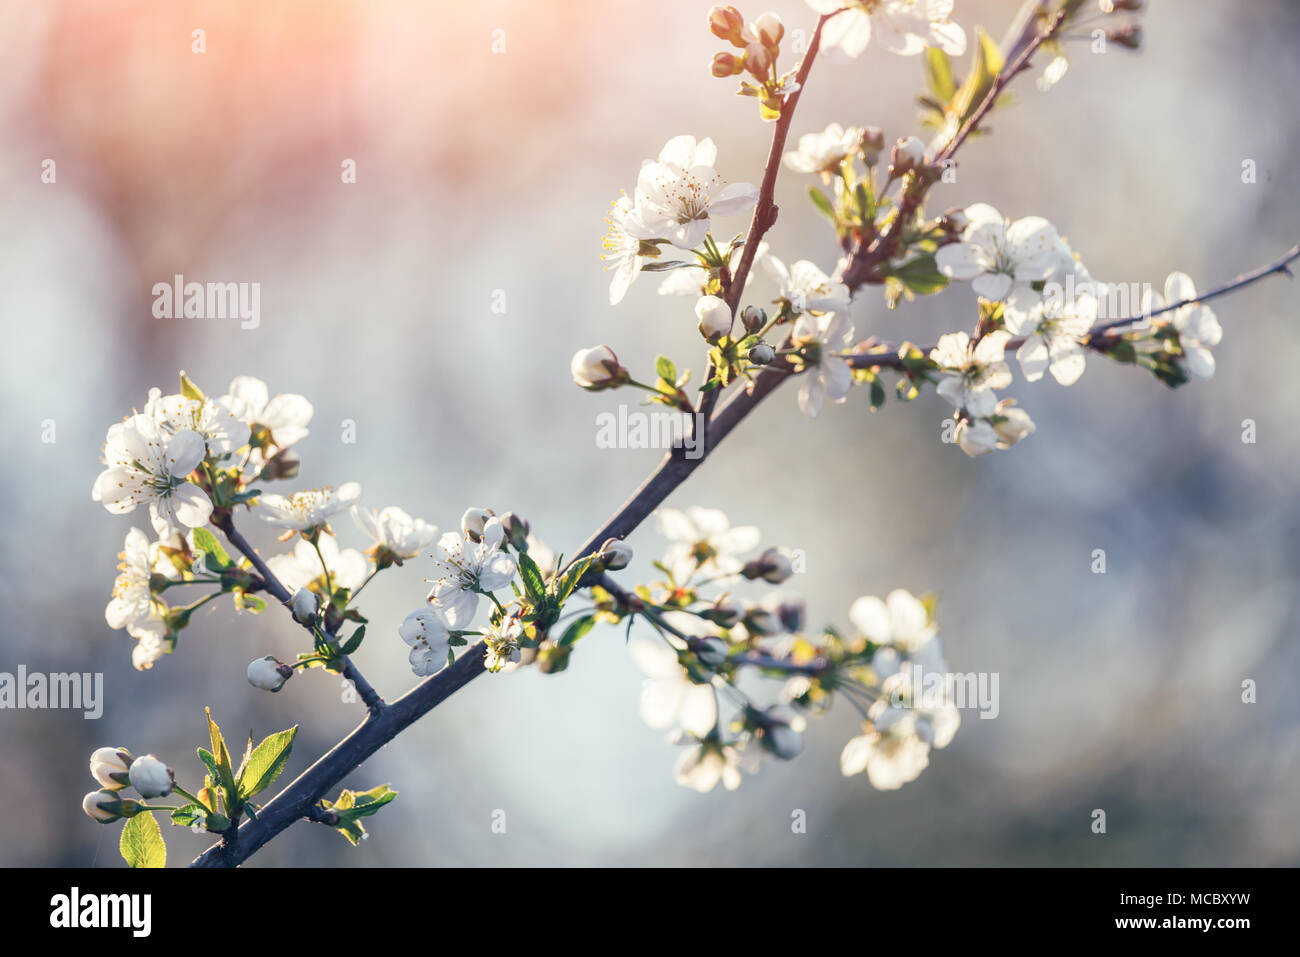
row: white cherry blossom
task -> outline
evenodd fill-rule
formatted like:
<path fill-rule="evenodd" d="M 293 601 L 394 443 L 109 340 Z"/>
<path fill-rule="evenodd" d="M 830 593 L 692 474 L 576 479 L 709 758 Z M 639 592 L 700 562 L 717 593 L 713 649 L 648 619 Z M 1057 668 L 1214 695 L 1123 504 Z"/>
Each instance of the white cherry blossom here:
<path fill-rule="evenodd" d="M 512 664 L 517 664 L 521 658 L 521 651 L 519 642 L 524 630 L 522 622 L 516 617 L 511 617 L 496 625 L 481 629 L 486 647 L 484 662 L 485 669 L 490 673 L 495 673 Z"/>
<path fill-rule="evenodd" d="M 674 769 L 675 782 L 699 793 L 709 793 L 720 781 L 726 790 L 736 790 L 741 784 L 743 755 L 736 747 L 713 740 L 698 741 L 688 738 L 678 743 L 689 744 L 691 748 L 681 755 Z"/>
<path fill-rule="evenodd" d="M 821 47 L 836 58 L 856 57 L 862 53 L 873 39 L 888 51 L 900 55 L 919 55 L 927 46 L 935 46 L 956 57 L 965 52 L 967 40 L 963 29 L 951 21 L 954 0 L 807 0 L 809 7 L 821 14 L 831 14 L 843 10 L 824 24 Z"/>
<path fill-rule="evenodd" d="M 276 494 L 262 495 L 252 504 L 251 511 L 258 517 L 272 526 L 292 531 L 306 531 L 327 523 L 333 516 L 352 507 L 361 497 L 361 488 L 358 483 L 350 482 L 336 487 L 330 486 L 295 492 L 287 496 Z"/>
<path fill-rule="evenodd" d="M 1222 329 L 1214 312 L 1205 304 L 1192 302 L 1180 307 L 1172 312 L 1172 324 L 1179 334 L 1179 341 L 1184 354 L 1183 364 L 1192 375 L 1207 380 L 1213 377 L 1216 366 L 1211 347 L 1218 345 L 1222 338 Z M 1144 296 L 1143 315 L 1163 307 L 1195 298 L 1196 294 L 1194 283 L 1186 273 L 1174 272 L 1166 278 L 1163 298 L 1158 294 Z"/>
<path fill-rule="evenodd" d="M 1002 301 L 1016 284 L 1045 280 L 1062 266 L 1062 256 L 1068 257 L 1068 249 L 1051 223 L 1040 217 L 1027 217 L 1011 222 L 992 206 L 981 203 L 966 208 L 965 213 L 970 221 L 963 233 L 962 241 L 940 247 L 936 255 L 936 265 L 943 275 L 956 280 L 970 280 L 977 295 L 992 301 Z"/>
<path fill-rule="evenodd" d="M 133 527 L 126 534 L 118 573 L 113 586 L 112 597 L 105 610 L 105 617 L 109 627 L 118 630 L 125 629 L 137 639 L 150 635 L 161 637 L 167 630 L 160 611 L 161 603 L 155 601 L 150 584 L 153 568 L 149 540 L 140 529 Z"/>
<path fill-rule="evenodd" d="M 908 652 L 917 651 L 938 633 L 924 604 L 905 589 L 894 589 L 882 600 L 874 596 L 864 596 L 857 599 L 850 608 L 849 615 L 851 621 L 862 635 L 877 644 L 886 645 Z"/>
<path fill-rule="evenodd" d="M 794 172 L 807 173 L 833 172 L 849 156 L 856 152 L 861 142 L 863 130 L 856 127 L 845 127 L 832 121 L 822 132 L 804 134 L 799 139 L 797 149 L 784 154 L 783 163 Z"/>
<path fill-rule="evenodd" d="M 138 413 L 108 429 L 103 455 L 106 468 L 97 478 L 92 489 L 92 499 L 102 503 L 109 512 L 119 515 L 130 512 L 140 505 L 147 505 L 155 525 L 161 523 L 170 528 L 197 528 L 206 524 L 212 512 L 212 502 L 203 490 L 187 481 L 187 476 L 205 459 L 206 449 L 203 437 L 190 429 L 169 433 L 150 415 Z"/>
<path fill-rule="evenodd" d="M 799 260 L 789 267 L 774 255 L 768 254 L 761 259 L 763 268 L 779 287 L 778 299 L 788 302 L 793 314 L 839 312 L 848 313 L 851 295 L 847 285 L 830 278 L 818 267 L 808 260 Z"/>
<path fill-rule="evenodd" d="M 156 388 L 152 388 L 143 414 L 152 416 L 168 435 L 188 430 L 196 431 L 204 440 L 208 452 L 215 456 L 225 455 L 246 444 L 250 433 L 249 426 L 238 417 L 227 400 L 207 398 L 200 400 L 191 399 L 179 393 L 165 396 Z"/>
<path fill-rule="evenodd" d="M 479 543 L 457 533 L 447 532 L 439 539 L 432 577 L 425 580 L 433 584 L 427 600 L 440 609 L 451 627 L 461 629 L 468 625 L 477 609 L 480 595 L 505 586 L 514 577 L 516 566 L 515 558 L 502 548 L 504 533 L 500 520 L 495 516 L 487 520 Z"/>
<path fill-rule="evenodd" d="M 369 563 L 361 552 L 353 548 L 341 549 L 333 535 L 320 534 L 315 548 L 308 541 L 299 539 L 292 552 L 274 556 L 267 560 L 267 565 L 291 594 L 302 588 L 317 584 L 323 586 L 324 569 L 328 569 L 330 584 L 335 588 L 355 589 L 364 582 L 369 573 Z"/>
<path fill-rule="evenodd" d="M 1069 386 L 1078 380 L 1086 366 L 1086 351 L 1082 343 L 1096 321 L 1098 313 L 1097 299 L 1089 291 L 1079 292 L 1072 301 L 1065 302 L 1059 297 L 1042 297 L 1029 286 L 1017 286 L 1005 302 L 1004 319 L 1007 329 L 1012 335 L 1027 337 L 1016 353 L 1025 377 L 1029 382 L 1038 381 L 1047 370 L 1060 385 Z"/>
<path fill-rule="evenodd" d="M 678 727 L 697 738 L 705 738 L 713 731 L 718 719 L 716 695 L 711 685 L 694 683 L 680 662 L 676 651 L 662 641 L 638 638 L 629 642 L 628 647 L 634 661 L 645 675 L 640 702 L 640 715 L 649 727 L 659 729 Z"/>
<path fill-rule="evenodd" d="M 845 313 L 837 312 L 818 314 L 807 312 L 797 318 L 791 334 L 792 347 L 804 349 L 799 361 L 805 370 L 801 375 L 797 398 L 800 409 L 811 418 L 817 416 L 827 399 L 837 403 L 844 402 L 853 383 L 852 369 L 847 360 L 838 354 L 849 348 L 853 344 L 854 328 Z"/>
<path fill-rule="evenodd" d="M 398 506 L 390 506 L 378 511 L 353 505 L 352 515 L 357 525 L 374 543 L 372 547 L 375 551 L 385 550 L 397 559 L 399 564 L 404 560 L 414 558 L 433 541 L 437 534 L 437 528 L 427 523 L 422 519 L 413 517 Z"/>
<path fill-rule="evenodd" d="M 743 569 L 743 561 L 737 556 L 756 547 L 760 540 L 760 530 L 754 526 L 732 527 L 725 513 L 717 509 L 692 507 L 684 511 L 664 507 L 656 512 L 657 528 L 671 543 L 661 563 L 671 571 L 678 584 L 684 583 L 696 572 L 717 577 L 726 577 L 737 574 Z"/>
<path fill-rule="evenodd" d="M 995 330 L 973 343 L 965 331 L 946 334 L 940 337 L 936 347 L 930 352 L 930 358 L 947 374 L 937 387 L 938 394 L 960 409 L 965 409 L 973 416 L 978 418 L 990 415 L 998 402 L 994 390 L 1010 385 L 1012 380 L 1010 370 L 1005 360 L 1005 346 L 1011 335 L 1006 330 Z"/>
<path fill-rule="evenodd" d="M 697 142 L 693 136 L 683 135 L 671 139 L 660 153 L 657 161 L 647 161 L 641 170 L 638 179 L 636 207 L 643 226 L 629 226 L 636 238 L 647 239 L 665 238 L 682 249 L 693 249 L 701 244 L 711 228 L 711 216 L 744 212 L 757 201 L 758 189 L 750 183 L 728 183 L 715 171 L 716 147 L 710 138 Z"/>
<path fill-rule="evenodd" d="M 228 393 L 220 399 L 234 414 L 255 430 L 263 429 L 269 432 L 270 443 L 280 450 L 288 448 L 309 435 L 307 426 L 315 412 L 310 402 L 300 394 L 282 393 L 271 398 L 266 383 L 254 376 L 238 376 L 232 380 Z M 250 459 L 256 467 L 264 462 L 263 449 L 255 448 Z"/>
<path fill-rule="evenodd" d="M 446 666 L 450 649 L 450 632 L 446 620 L 437 608 L 427 606 L 409 613 L 399 627 L 399 636 L 411 647 L 409 661 L 415 676 L 425 676 L 434 674 Z"/>

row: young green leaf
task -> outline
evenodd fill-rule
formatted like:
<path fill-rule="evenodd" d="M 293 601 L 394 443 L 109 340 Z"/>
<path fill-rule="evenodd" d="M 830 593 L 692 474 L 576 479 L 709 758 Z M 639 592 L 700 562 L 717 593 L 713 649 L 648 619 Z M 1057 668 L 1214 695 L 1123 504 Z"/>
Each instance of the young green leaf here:
<path fill-rule="evenodd" d="M 295 726 L 268 736 L 252 751 L 246 763 L 241 769 L 238 784 L 238 792 L 245 801 L 269 787 L 281 773 L 290 755 L 293 741 L 299 728 Z"/>
<path fill-rule="evenodd" d="M 140 812 L 129 819 L 122 833 L 119 846 L 120 853 L 128 865 L 133 868 L 163 868 L 166 862 L 166 847 L 158 823 L 151 812 Z"/>

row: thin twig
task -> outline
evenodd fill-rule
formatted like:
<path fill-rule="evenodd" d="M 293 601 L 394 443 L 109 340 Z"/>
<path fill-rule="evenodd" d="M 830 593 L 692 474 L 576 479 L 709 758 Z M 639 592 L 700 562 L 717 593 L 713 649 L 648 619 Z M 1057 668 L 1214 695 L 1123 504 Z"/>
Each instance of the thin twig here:
<path fill-rule="evenodd" d="M 282 604 L 288 606 L 292 600 L 292 595 L 265 562 L 257 551 L 234 526 L 232 518 L 228 515 L 213 521 L 223 532 L 231 545 L 250 561 L 264 581 L 266 590 Z M 369 711 L 381 710 L 385 705 L 382 698 L 355 665 L 348 656 L 343 656 L 344 666 L 342 675 L 351 682 Z M 327 630 L 328 637 L 337 638 L 337 633 Z M 313 627 L 309 624 L 303 624 L 310 633 Z"/>

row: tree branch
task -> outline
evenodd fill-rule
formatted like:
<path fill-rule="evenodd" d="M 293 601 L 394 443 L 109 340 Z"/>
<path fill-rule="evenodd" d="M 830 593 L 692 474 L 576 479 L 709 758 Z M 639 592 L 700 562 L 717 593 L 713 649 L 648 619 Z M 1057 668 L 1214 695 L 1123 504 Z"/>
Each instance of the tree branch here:
<path fill-rule="evenodd" d="M 214 517 L 213 524 L 222 530 L 230 544 L 248 559 L 264 580 L 266 590 L 283 605 L 288 605 L 293 597 L 265 562 L 257 551 L 235 527 L 229 513 L 219 517 Z M 351 681 L 369 711 L 381 710 L 385 706 L 382 698 L 354 664 L 349 657 L 344 656 L 344 677 Z M 337 638 L 335 631 L 326 631 L 330 638 Z M 311 632 L 311 625 L 303 624 L 304 628 Z"/>

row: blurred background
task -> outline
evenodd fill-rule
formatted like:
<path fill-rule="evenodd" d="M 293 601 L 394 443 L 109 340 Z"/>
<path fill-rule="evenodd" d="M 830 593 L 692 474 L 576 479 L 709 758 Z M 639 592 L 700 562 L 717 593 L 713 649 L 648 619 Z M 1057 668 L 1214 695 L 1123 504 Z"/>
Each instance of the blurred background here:
<path fill-rule="evenodd" d="M 0 671 L 102 671 L 107 706 L 98 722 L 69 711 L 0 711 L 0 779 L 24 813 L 0 815 L 0 865 L 118 865 L 117 826 L 96 826 L 80 810 L 89 752 L 102 744 L 156 753 L 194 782 L 207 703 L 233 738 L 303 723 L 286 783 L 359 720 L 332 677 L 313 671 L 273 696 L 249 688 L 243 670 L 252 656 L 296 654 L 303 635 L 276 613 L 253 618 L 214 601 L 151 673 L 131 670 L 129 638 L 103 621 L 124 532 L 144 516 L 112 517 L 89 498 L 105 430 L 157 385 L 173 392 L 179 368 L 217 395 L 237 373 L 310 397 L 316 410 L 297 487 L 359 480 L 369 506 L 396 504 L 449 530 L 469 504 L 517 510 L 555 550 L 577 547 L 658 461 L 658 451 L 596 448 L 596 415 L 624 397 L 577 390 L 566 369 L 574 349 L 605 341 L 636 371 L 662 351 L 700 372 L 702 351 L 688 299 L 660 297 L 649 274 L 613 309 L 597 256 L 607 205 L 671 135 L 713 136 L 725 178 L 758 182 L 771 131 L 731 82 L 711 78 L 707 0 L 437 3 L 0 0 L 0 300 L 4 536 L 0 540 Z M 677 751 L 638 719 L 639 675 L 614 628 L 592 633 L 560 676 L 528 671 L 474 681 L 347 779 L 361 789 L 388 780 L 401 792 L 358 849 L 320 827 L 296 825 L 251 861 L 267 865 L 694 864 L 1276 865 L 1300 863 L 1300 748 L 1297 477 L 1300 339 L 1294 285 L 1277 277 L 1214 304 L 1225 330 L 1216 379 L 1171 392 L 1144 372 L 1094 359 L 1078 386 L 1017 382 L 1008 392 L 1032 413 L 1039 430 L 1016 449 L 973 462 L 938 439 L 947 410 L 933 395 L 871 413 L 862 392 L 810 423 L 779 390 L 668 503 L 712 505 L 807 555 L 807 571 L 788 584 L 808 600 L 810 625 L 841 624 L 857 595 L 936 590 L 950 667 L 1000 673 L 1001 714 L 993 721 L 966 712 L 960 732 L 917 781 L 889 794 L 838 774 L 838 752 L 858 726 L 846 705 L 810 726 L 804 755 L 703 797 L 672 782 Z M 989 137 L 963 148 L 957 182 L 935 189 L 935 208 L 988 200 L 1012 217 L 1041 214 L 1060 226 L 1098 279 L 1155 284 L 1179 268 L 1205 289 L 1275 257 L 1299 239 L 1298 6 L 1282 0 L 1151 3 L 1140 53 L 1072 45 L 1070 73 L 1048 94 L 1023 77 Z M 817 64 L 790 138 L 837 121 L 914 134 L 921 63 L 873 49 L 849 65 Z M 379 577 L 361 603 L 372 623 L 358 665 L 390 699 L 414 684 L 396 626 L 426 593 L 421 560 Z M 153 318 L 151 286 L 178 273 L 196 281 L 260 282 L 262 324 Z M 858 332 L 924 342 L 968 322 L 970 290 L 958 288 L 887 315 L 878 288 L 864 289 L 853 309 Z M 838 247 L 805 196 L 809 180 L 783 172 L 773 251 L 832 269 Z M 1001 38 L 1017 4 L 962 0 L 955 19 Z M 169 832 L 171 863 L 185 863 L 210 842 L 177 828 Z M 631 537 L 642 573 L 664 544 L 649 524 Z M 815 22 L 802 1 L 768 0 L 793 31 Z M 284 548 L 245 519 L 265 555 Z M 347 520 L 336 525 L 344 544 L 364 544 Z M 760 272 L 748 301 L 776 294 Z M 1107 811 L 1107 834 L 1090 832 L 1094 808 Z M 1244 680 L 1258 682 L 1258 704 L 1241 703 Z M 807 834 L 791 833 L 793 810 L 807 812 Z M 1241 442 L 1243 419 L 1255 420 L 1257 442 Z M 205 30 L 206 53 L 192 53 L 192 30 Z M 57 182 L 40 181 L 45 159 L 56 161 Z M 1100 547 L 1108 572 L 1089 570 Z"/>

